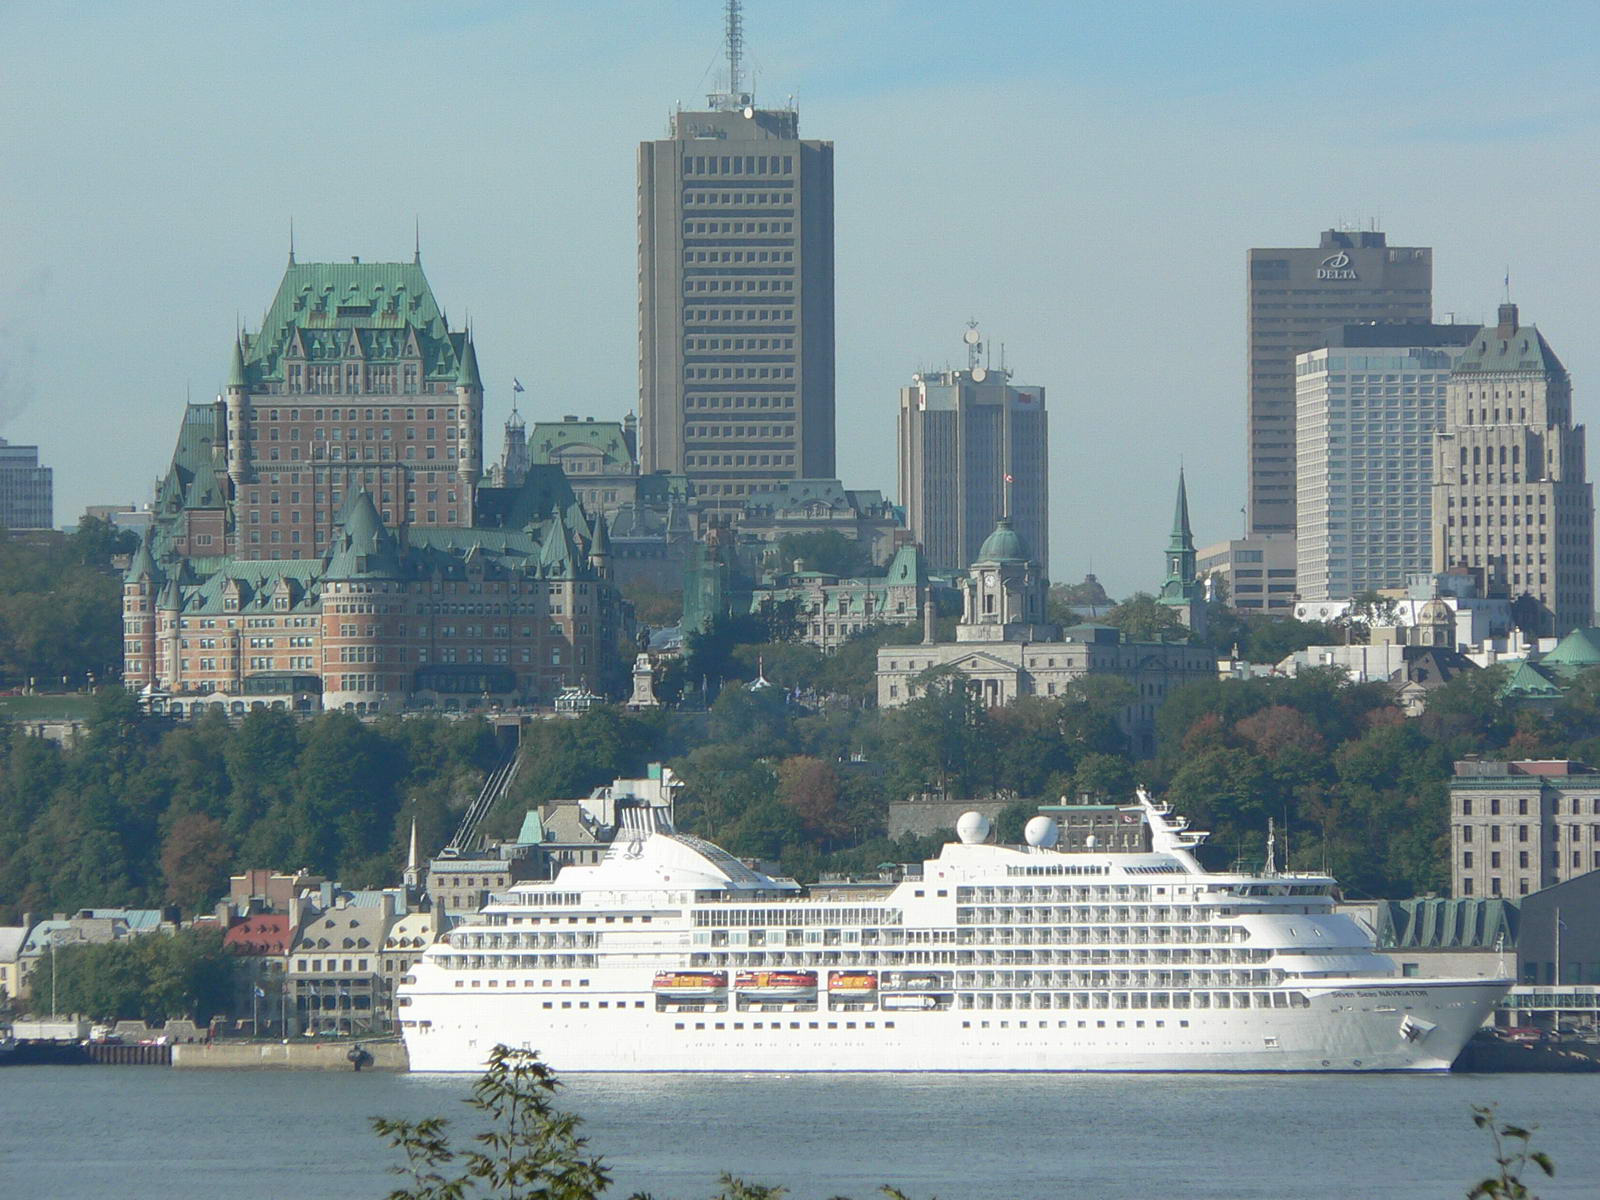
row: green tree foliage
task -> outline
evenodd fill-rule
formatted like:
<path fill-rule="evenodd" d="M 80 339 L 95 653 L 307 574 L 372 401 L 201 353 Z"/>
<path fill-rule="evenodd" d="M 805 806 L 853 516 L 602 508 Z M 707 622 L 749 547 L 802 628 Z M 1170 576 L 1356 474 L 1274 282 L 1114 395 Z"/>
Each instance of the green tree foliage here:
<path fill-rule="evenodd" d="M 784 534 L 777 542 L 775 549 L 776 566 L 780 572 L 790 571 L 795 560 L 803 561 L 804 569 L 844 578 L 859 577 L 874 573 L 869 548 L 859 541 L 846 537 L 835 529 L 809 532 Z"/>
<path fill-rule="evenodd" d="M 141 715 L 133 697 L 116 687 L 98 691 L 83 737 L 66 747 L 0 727 L 0 921 L 14 922 L 23 911 L 68 911 L 87 906 L 179 904 L 192 910 L 207 910 L 225 890 L 227 875 L 250 867 L 311 868 L 357 886 L 391 883 L 403 861 L 410 819 L 417 816 L 423 846 L 439 846 L 500 755 L 485 723 L 421 718 L 364 723 L 340 712 L 301 722 L 285 713 L 255 711 L 235 726 L 218 715 L 177 727 Z M 648 719 L 596 750 L 595 719 L 542 724 L 581 727 L 575 758 L 597 757 L 581 778 L 607 782 L 624 745 L 639 751 L 631 760 L 641 766 L 652 745 L 634 730 L 650 728 Z"/>
<path fill-rule="evenodd" d="M 79 686 L 91 675 L 102 683 L 119 677 L 122 657 L 121 584 L 111 556 L 133 551 L 138 538 L 97 519 L 85 518 L 71 535 L 18 535 L 0 530 L 0 685 L 14 686 L 36 680 L 39 687 L 60 686 L 63 680 Z"/>
<path fill-rule="evenodd" d="M 232 984 L 232 963 L 223 949 L 221 932 L 184 930 L 172 935 L 156 933 L 135 936 L 108 943 L 60 945 L 54 953 L 42 956 L 32 982 L 36 1008 L 48 1002 L 53 993 L 60 1012 L 83 1014 L 97 1021 L 134 1020 L 159 1023 L 171 1018 L 187 1018 L 203 1025 L 228 1006 Z"/>
<path fill-rule="evenodd" d="M 1473 1105 L 1473 1124 L 1489 1133 L 1493 1141 L 1495 1172 L 1478 1183 L 1467 1194 L 1468 1200 L 1538 1200 L 1523 1179 L 1531 1163 L 1547 1177 L 1554 1177 L 1554 1164 L 1548 1154 L 1531 1148 L 1533 1130 L 1497 1120 L 1497 1107 Z"/>
<path fill-rule="evenodd" d="M 1237 611 L 1218 598 L 1208 605 L 1205 642 L 1222 658 L 1237 650 L 1242 660 L 1260 664 L 1276 664 L 1289 655 L 1308 646 L 1344 644 L 1345 632 L 1325 622 L 1305 621 Z"/>
<path fill-rule="evenodd" d="M 1184 642 L 1189 640 L 1190 632 L 1173 608 L 1161 604 L 1149 593 L 1139 592 L 1115 606 L 1100 620 L 1122 631 L 1127 640 L 1145 642 Z"/>

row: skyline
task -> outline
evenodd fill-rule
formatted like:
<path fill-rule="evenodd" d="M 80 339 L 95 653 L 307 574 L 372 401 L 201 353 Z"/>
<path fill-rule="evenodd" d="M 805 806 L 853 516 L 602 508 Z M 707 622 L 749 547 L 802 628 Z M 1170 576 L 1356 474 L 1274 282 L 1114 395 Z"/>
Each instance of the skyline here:
<path fill-rule="evenodd" d="M 1509 266 L 1514 297 L 1572 371 L 1575 419 L 1599 410 L 1587 295 L 1600 255 L 1582 222 L 1600 173 L 1589 154 L 1597 112 L 1591 45 L 1600 16 L 1561 6 L 1507 26 L 1488 4 L 1453 9 L 1448 31 L 1432 9 L 1384 11 L 1384 38 L 1313 35 L 1338 8 L 1241 4 L 1202 14 L 1167 4 L 1099 14 L 1089 29 L 1050 5 L 1011 6 L 1003 29 L 908 5 L 813 4 L 802 15 L 759 0 L 746 6 L 745 37 L 760 103 L 798 97 L 802 136 L 834 141 L 836 158 L 839 471 L 847 486 L 895 490 L 892 447 L 898 392 L 914 371 L 962 361 L 964 323 L 975 316 L 1020 383 L 1051 391 L 1052 561 L 1062 583 L 1095 569 L 1115 595 L 1158 587 L 1177 466 L 1187 463 L 1197 542 L 1238 535 L 1244 498 L 1245 252 L 1250 246 L 1311 245 L 1322 228 L 1375 215 L 1393 243 L 1434 247 L 1436 318 L 1491 319 Z M 254 330 L 281 277 L 293 217 L 300 260 L 409 259 L 415 218 L 431 283 L 456 324 L 470 312 L 486 381 L 486 458 L 495 458 L 516 375 L 529 421 L 575 414 L 615 420 L 638 405 L 633 156 L 677 101 L 698 107 L 721 65 L 720 4 L 705 2 L 657 10 L 613 3 L 585 13 L 493 3 L 408 11 L 402 28 L 375 5 L 231 13 L 182 5 L 13 12 L 1 94 L 16 119 L 0 132 L 12 168 L 0 204 L 0 437 L 34 445 L 57 474 L 57 524 L 73 522 L 87 503 L 144 502 L 170 458 L 181 398 L 208 399 L 222 388 L 235 317 Z M 1117 496 L 1113 520 L 1094 501 Z"/>

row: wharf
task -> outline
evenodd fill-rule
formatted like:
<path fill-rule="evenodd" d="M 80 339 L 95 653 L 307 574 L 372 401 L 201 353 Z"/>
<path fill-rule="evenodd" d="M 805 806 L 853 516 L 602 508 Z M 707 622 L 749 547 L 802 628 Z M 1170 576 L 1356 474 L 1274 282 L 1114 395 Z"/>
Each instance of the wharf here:
<path fill-rule="evenodd" d="M 348 1041 L 310 1042 L 224 1042 L 181 1044 L 172 1047 L 171 1063 L 177 1069 L 266 1069 L 350 1071 L 354 1068 L 348 1056 L 354 1044 Z M 360 1069 L 373 1071 L 406 1072 L 410 1067 L 403 1042 L 396 1041 L 360 1041 L 360 1047 L 371 1057 Z"/>

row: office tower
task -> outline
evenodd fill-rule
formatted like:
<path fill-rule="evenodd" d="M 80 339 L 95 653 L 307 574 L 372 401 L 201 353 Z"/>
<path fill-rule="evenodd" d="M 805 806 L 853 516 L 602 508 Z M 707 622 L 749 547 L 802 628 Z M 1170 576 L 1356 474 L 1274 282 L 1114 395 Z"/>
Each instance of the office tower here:
<path fill-rule="evenodd" d="M 1514 599 L 1513 613 L 1524 628 L 1543 635 L 1562 635 L 1593 622 L 1593 496 L 1586 478 L 1584 426 L 1572 424 L 1570 381 L 1567 372 L 1536 326 L 1521 326 L 1517 304 L 1501 304 L 1496 326 L 1483 328 L 1456 364 L 1449 381 L 1444 429 L 1435 440 L 1433 495 L 1433 570 L 1466 567 L 1485 579 L 1499 575 Z"/>
<path fill-rule="evenodd" d="M 0 530 L 49 529 L 53 524 L 53 469 L 39 465 L 37 446 L 12 445 L 0 437 Z"/>
<path fill-rule="evenodd" d="M 709 96 L 707 111 L 673 112 L 668 138 L 640 143 L 638 158 L 640 453 L 642 471 L 690 475 L 703 513 L 734 515 L 748 496 L 784 479 L 835 477 L 834 390 L 833 153 L 831 142 L 800 139 L 796 108 L 760 109 L 742 83 L 738 3 L 728 4 L 728 90 Z"/>
<path fill-rule="evenodd" d="M 1369 590 L 1404 587 L 1409 574 L 1432 570 L 1431 492 L 1434 436 L 1443 428 L 1446 394 L 1452 366 L 1479 332 L 1477 325 L 1364 324 L 1336 326 L 1325 335 L 1326 346 L 1296 356 L 1297 578 L 1299 597 L 1305 601 L 1342 600 Z"/>
<path fill-rule="evenodd" d="M 1388 246 L 1383 232 L 1324 231 L 1317 248 L 1256 248 L 1248 251 L 1248 288 L 1247 533 L 1254 535 L 1294 534 L 1296 526 L 1295 463 L 1295 356 L 1322 345 L 1328 327 L 1348 323 L 1431 321 L 1432 251 L 1426 248 Z"/>
<path fill-rule="evenodd" d="M 1044 387 L 1012 385 L 1010 371 L 978 366 L 976 353 L 970 353 L 968 369 L 915 374 L 911 386 L 901 389 L 898 422 L 899 497 L 906 510 L 908 528 L 937 570 L 963 570 L 973 562 L 987 535 L 1007 516 L 1048 576 L 1048 455 Z"/>

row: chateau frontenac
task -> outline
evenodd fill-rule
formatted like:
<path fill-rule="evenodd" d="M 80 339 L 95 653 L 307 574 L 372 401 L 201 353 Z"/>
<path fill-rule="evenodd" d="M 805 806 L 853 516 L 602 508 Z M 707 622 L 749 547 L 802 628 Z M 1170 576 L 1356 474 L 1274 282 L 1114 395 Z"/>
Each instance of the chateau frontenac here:
<path fill-rule="evenodd" d="M 157 486 L 154 520 L 124 579 L 124 681 L 159 709 L 187 716 L 217 705 L 235 713 L 256 705 L 385 711 L 411 704 L 548 703 L 564 688 L 600 689 L 615 668 L 623 611 L 611 579 L 609 534 L 602 516 L 589 517 L 558 466 L 533 466 L 514 485 L 490 486 L 482 476 L 482 381 L 470 334 L 449 328 L 418 263 L 297 264 L 293 257 L 259 332 L 236 338 L 223 396 L 186 407 L 172 464 Z"/>

